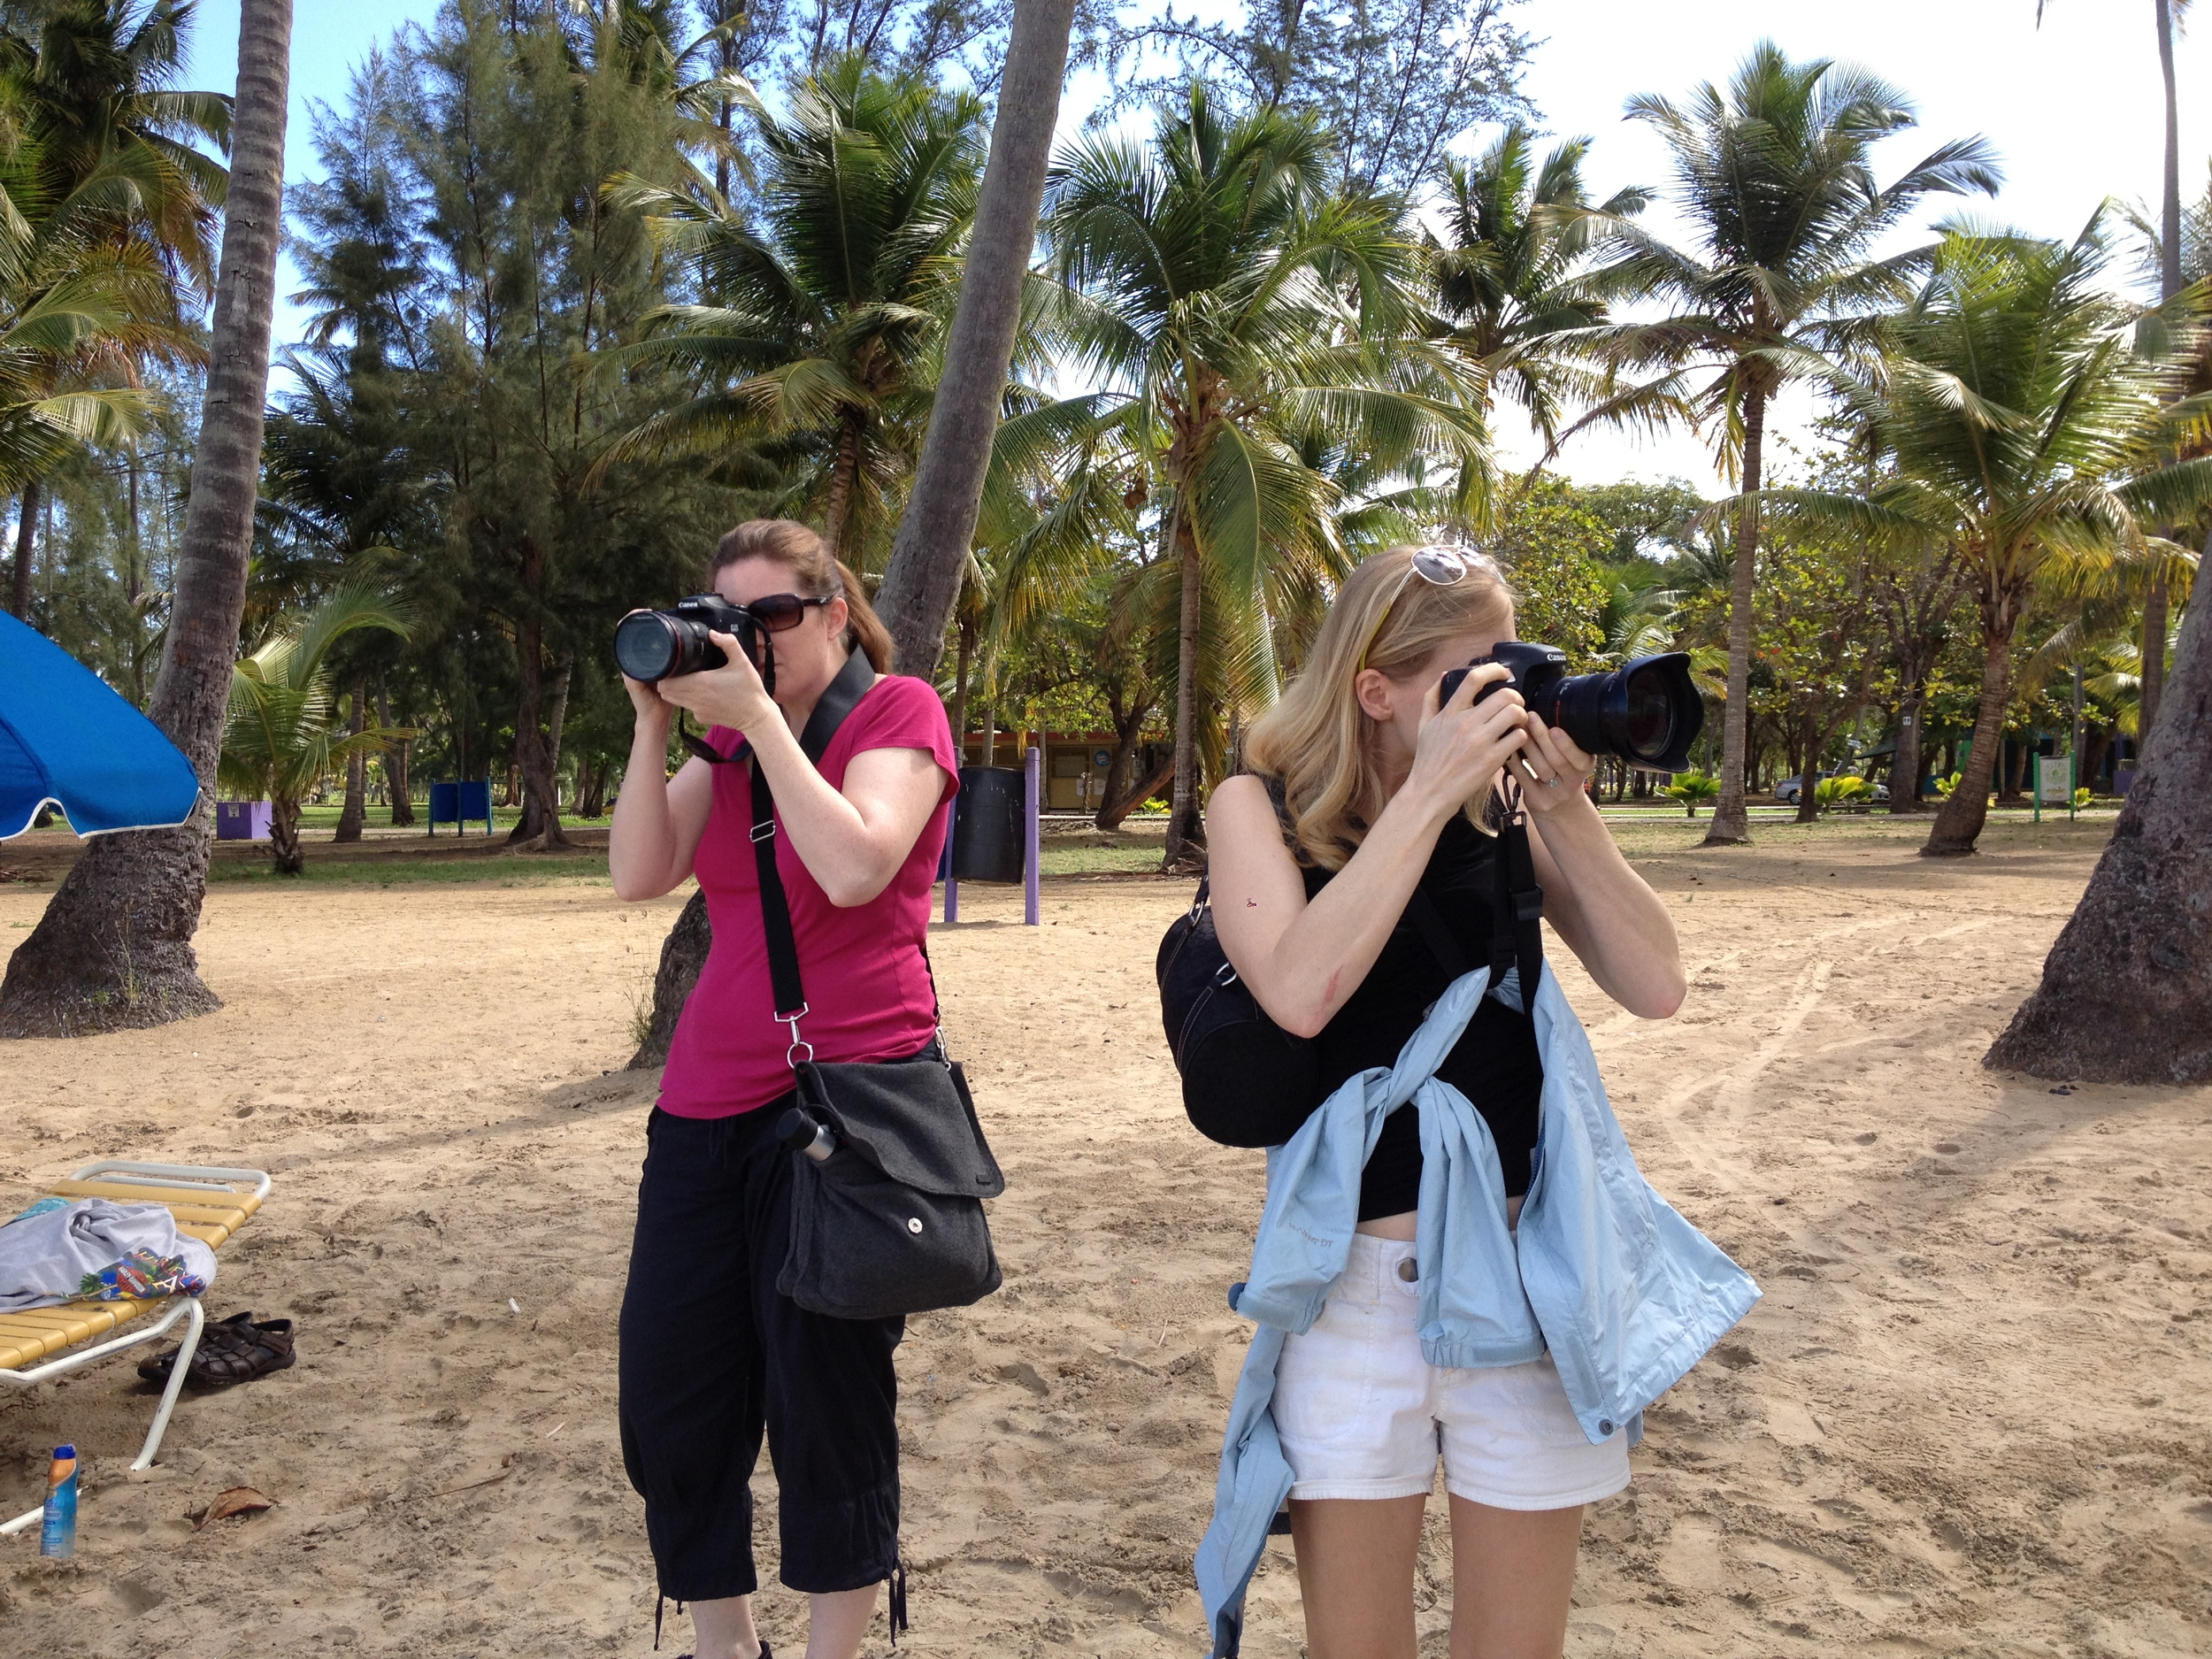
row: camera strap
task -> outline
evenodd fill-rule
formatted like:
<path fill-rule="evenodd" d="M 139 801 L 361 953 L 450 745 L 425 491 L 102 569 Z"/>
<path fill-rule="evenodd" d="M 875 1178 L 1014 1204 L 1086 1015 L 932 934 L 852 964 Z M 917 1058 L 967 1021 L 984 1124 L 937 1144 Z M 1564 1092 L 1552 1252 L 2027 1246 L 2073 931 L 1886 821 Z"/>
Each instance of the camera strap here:
<path fill-rule="evenodd" d="M 1495 986 L 1508 968 L 1517 968 L 1524 1011 L 1532 1018 L 1535 993 L 1544 961 L 1540 925 L 1543 895 L 1534 872 L 1525 813 L 1517 804 L 1497 839 L 1493 902 L 1493 932 L 1490 954 L 1491 983 Z"/>
<path fill-rule="evenodd" d="M 811 1057 L 812 1050 L 799 1036 L 797 1021 L 808 1012 L 787 897 L 778 870 L 775 853 L 776 822 L 772 795 L 761 766 L 750 764 L 751 829 L 776 1019 L 786 1025 L 791 1039 L 787 1058 L 795 1065 Z M 818 769 L 836 731 L 877 680 L 864 653 L 855 649 L 816 704 L 800 737 L 801 749 Z M 729 758 L 750 757 L 748 745 L 741 745 Z"/>

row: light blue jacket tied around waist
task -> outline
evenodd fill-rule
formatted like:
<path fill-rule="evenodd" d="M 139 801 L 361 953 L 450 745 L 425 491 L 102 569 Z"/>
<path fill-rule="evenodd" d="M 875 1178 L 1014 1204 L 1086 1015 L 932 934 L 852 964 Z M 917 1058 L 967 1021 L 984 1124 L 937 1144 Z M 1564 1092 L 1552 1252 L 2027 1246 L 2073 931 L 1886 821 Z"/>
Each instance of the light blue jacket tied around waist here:
<path fill-rule="evenodd" d="M 1348 1263 L 1363 1168 L 1389 1113 L 1417 1102 L 1423 1159 L 1417 1231 L 1420 1335 L 1426 1361 L 1440 1367 L 1503 1367 L 1552 1354 L 1577 1419 L 1594 1444 L 1619 1433 L 1640 1440 L 1642 1410 L 1682 1377 L 1760 1296 L 1755 1281 L 1656 1194 L 1640 1174 L 1608 1102 L 1586 1033 L 1549 973 L 1540 975 L 1533 1022 L 1544 1073 L 1533 1176 L 1515 1229 L 1508 1228 L 1502 1164 L 1486 1123 L 1462 1093 L 1432 1075 L 1459 1040 L 1488 984 L 1486 967 L 1462 975 L 1434 1004 L 1391 1069 L 1370 1068 L 1340 1087 L 1286 1142 L 1268 1151 L 1268 1189 L 1248 1282 L 1231 1287 L 1231 1307 L 1258 1324 L 1230 1408 L 1212 1521 L 1196 1553 L 1195 1573 L 1217 1659 L 1233 1659 L 1240 1644 L 1244 1593 L 1293 1480 L 1270 1409 L 1284 1338 L 1310 1328 Z M 1517 972 L 1508 971 L 1497 995 L 1518 1009 Z"/>

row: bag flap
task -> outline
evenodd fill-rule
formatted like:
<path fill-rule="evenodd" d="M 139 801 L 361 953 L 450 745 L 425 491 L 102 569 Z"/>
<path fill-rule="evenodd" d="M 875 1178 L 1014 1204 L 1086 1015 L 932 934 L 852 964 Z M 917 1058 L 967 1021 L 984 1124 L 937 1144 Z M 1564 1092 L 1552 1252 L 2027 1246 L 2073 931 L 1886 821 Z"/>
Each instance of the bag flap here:
<path fill-rule="evenodd" d="M 1004 1191 L 1004 1179 L 985 1141 L 956 1068 L 926 1056 L 902 1061 L 864 1064 L 804 1064 L 798 1067 L 803 1102 L 824 1117 L 846 1145 L 887 1176 L 925 1192 L 950 1196 L 995 1197 Z"/>

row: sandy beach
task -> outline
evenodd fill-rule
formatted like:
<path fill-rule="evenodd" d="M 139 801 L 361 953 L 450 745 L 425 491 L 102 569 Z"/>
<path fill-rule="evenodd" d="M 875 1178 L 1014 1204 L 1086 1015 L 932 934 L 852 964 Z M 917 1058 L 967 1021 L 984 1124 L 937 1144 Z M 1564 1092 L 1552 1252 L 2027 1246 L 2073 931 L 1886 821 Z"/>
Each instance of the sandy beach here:
<path fill-rule="evenodd" d="M 1697 824 L 1640 825 L 1626 841 L 1681 928 L 1693 991 L 1678 1018 L 1646 1024 L 1610 1008 L 1570 960 L 1559 964 L 1646 1173 L 1765 1288 L 1753 1315 L 1651 1412 L 1630 1492 L 1593 1509 L 1567 1650 L 1578 1659 L 1717 1655 L 2173 1655 L 2212 1651 L 2212 1444 L 2203 1429 L 2212 1339 L 2212 1091 L 2065 1086 L 1985 1072 L 1979 1056 L 2028 987 L 2091 870 L 2101 828 L 1993 825 L 1977 858 L 1937 864 L 1913 856 L 1919 830 L 1875 819 L 1807 833 L 1763 826 L 1755 850 L 1700 852 Z M 652 1077 L 618 1071 L 675 898 L 626 907 L 601 879 L 513 879 L 491 859 L 470 882 L 217 883 L 199 946 L 221 1013 L 162 1030 L 0 1049 L 0 1216 L 94 1156 L 258 1164 L 278 1182 L 265 1211 L 225 1253 L 208 1311 L 296 1318 L 301 1361 L 281 1375 L 180 1405 L 158 1468 L 127 1475 L 151 1403 L 124 1362 L 0 1402 L 0 1513 L 32 1503 L 51 1444 L 73 1438 L 88 1465 L 78 1561 L 49 1567 L 27 1537 L 0 1541 L 0 1653 L 645 1655 L 652 1643 L 651 1567 L 615 1436 L 615 1328 Z M 1021 927 L 1018 890 L 964 888 L 960 926 L 932 934 L 952 1048 L 965 1060 L 1010 1186 L 994 1213 L 1008 1287 L 975 1309 L 913 1319 L 900 1360 L 914 1654 L 1195 1655 L 1203 1645 L 1188 1563 L 1210 1507 L 1218 1434 L 1247 1328 L 1226 1310 L 1262 1201 L 1260 1156 L 1209 1145 L 1187 1125 L 1160 1032 L 1150 963 L 1188 883 L 1123 878 L 1048 881 L 1042 928 Z M 1279 1542 L 1253 1588 L 1247 1654 L 1284 1659 L 1302 1651 L 1294 1571 Z M 1425 1654 L 1442 1654 L 1450 1581 L 1439 1502 L 1418 1590 Z M 266 1513 L 195 1529 L 188 1516 L 241 1483 L 278 1501 Z M 0 885 L 0 941 L 13 946 L 51 886 Z M 764 1633 L 795 1652 L 796 1599 L 764 1593 Z M 762 1503 L 762 1561 L 774 1563 L 773 1502 Z"/>

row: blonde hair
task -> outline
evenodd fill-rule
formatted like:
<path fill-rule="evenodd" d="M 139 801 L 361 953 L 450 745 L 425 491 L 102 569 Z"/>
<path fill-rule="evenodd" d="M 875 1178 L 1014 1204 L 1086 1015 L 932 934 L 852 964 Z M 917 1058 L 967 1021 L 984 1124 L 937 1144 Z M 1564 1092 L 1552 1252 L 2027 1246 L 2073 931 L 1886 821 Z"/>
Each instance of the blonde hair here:
<path fill-rule="evenodd" d="M 739 524 L 721 537 L 709 567 L 709 580 L 730 565 L 755 558 L 767 558 L 792 571 L 799 592 L 806 597 L 842 596 L 849 605 L 849 619 L 843 641 L 847 649 L 862 650 L 878 674 L 890 672 L 895 647 L 887 629 L 872 608 L 859 578 L 841 561 L 832 558 L 819 534 L 805 525 L 789 519 L 753 519 Z"/>
<path fill-rule="evenodd" d="M 1358 673 L 1370 667 L 1402 683 L 1425 664 L 1440 645 L 1470 634 L 1504 629 L 1510 622 L 1513 595 L 1497 564 L 1471 549 L 1444 549 L 1467 563 L 1466 575 L 1450 586 L 1437 586 L 1414 572 L 1411 561 L 1424 548 L 1399 546 L 1363 561 L 1341 587 L 1300 672 L 1247 733 L 1246 753 L 1253 770 L 1280 780 L 1299 862 L 1333 871 L 1342 868 L 1386 803 L 1388 794 L 1376 752 L 1376 723 L 1361 706 L 1355 687 Z M 1481 827 L 1486 796 L 1468 803 L 1468 817 Z"/>

